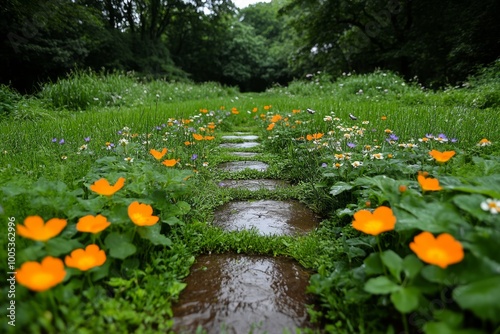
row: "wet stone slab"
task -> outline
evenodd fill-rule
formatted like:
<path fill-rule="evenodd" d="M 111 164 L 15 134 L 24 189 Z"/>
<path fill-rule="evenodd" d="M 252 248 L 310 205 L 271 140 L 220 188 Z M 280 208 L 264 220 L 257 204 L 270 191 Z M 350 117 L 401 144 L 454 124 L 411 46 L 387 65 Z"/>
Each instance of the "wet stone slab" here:
<path fill-rule="evenodd" d="M 219 184 L 220 187 L 235 188 L 242 188 L 247 189 L 251 191 L 255 191 L 260 189 L 275 190 L 276 188 L 285 187 L 289 186 L 289 184 L 282 180 L 263 179 L 241 180 L 231 180 L 222 180 Z"/>
<path fill-rule="evenodd" d="M 254 228 L 262 235 L 300 235 L 311 231 L 318 226 L 320 219 L 313 212 L 300 202 L 291 200 L 287 201 L 261 200 L 257 201 L 236 201 L 230 202 L 218 208 L 214 213 L 214 219 L 213 224 L 226 230 L 231 231 L 248 230 Z"/>
<path fill-rule="evenodd" d="M 180 296 L 179 302 L 173 307 L 175 333 L 195 333 L 197 326 L 201 326 L 210 334 L 226 333 L 231 334 L 249 333 L 253 328 L 253 333 L 283 333 L 286 328 L 291 333 L 296 333 L 295 328 L 313 328 L 309 321 L 305 305 L 315 303 L 311 295 L 305 294 L 309 279 L 309 273 L 302 268 L 299 264 L 289 258 L 279 257 L 245 256 L 241 255 L 224 254 L 222 255 L 206 255 L 198 257 L 196 262 L 191 269 L 191 273 L 186 280 L 187 286 Z"/>
<path fill-rule="evenodd" d="M 237 172 L 242 171 L 246 169 L 249 169 L 261 171 L 266 171 L 269 165 L 263 162 L 259 161 L 230 161 L 232 162 L 227 162 L 219 164 L 218 167 L 220 169 L 231 172 Z"/>
<path fill-rule="evenodd" d="M 260 145 L 260 143 L 256 142 L 244 142 L 242 143 L 223 143 L 219 145 L 219 147 L 224 148 L 233 148 L 237 149 L 246 148 L 251 148 L 256 147 Z"/>
<path fill-rule="evenodd" d="M 236 156 L 243 157 L 254 157 L 259 153 L 251 152 L 232 152 L 230 153 Z"/>
<path fill-rule="evenodd" d="M 239 140 L 254 141 L 258 139 L 260 137 L 256 135 L 228 135 L 226 136 L 222 136 L 222 140 Z"/>

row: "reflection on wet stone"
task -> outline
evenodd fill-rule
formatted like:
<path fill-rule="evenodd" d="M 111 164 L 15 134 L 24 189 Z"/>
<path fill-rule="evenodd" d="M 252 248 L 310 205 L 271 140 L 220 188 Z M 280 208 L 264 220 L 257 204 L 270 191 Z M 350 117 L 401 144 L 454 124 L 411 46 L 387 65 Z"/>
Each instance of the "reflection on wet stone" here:
<path fill-rule="evenodd" d="M 179 302 L 173 307 L 174 317 L 174 333 L 195 333 L 198 325 L 202 326 L 209 334 L 220 334 L 224 328 L 228 334 L 249 333 L 253 328 L 253 333 L 282 333 L 286 329 L 292 333 L 298 328 L 313 327 L 309 322 L 305 305 L 314 303 L 312 296 L 305 294 L 309 279 L 309 275 L 301 266 L 291 259 L 280 257 L 245 256 L 239 255 L 223 254 L 225 255 L 201 255 L 191 269 L 191 273 L 186 280 L 187 288 L 181 293 Z"/>
<path fill-rule="evenodd" d="M 307 233 L 316 228 L 319 222 L 319 218 L 309 209 L 304 205 L 297 201 L 286 201 L 260 200 L 251 202 L 245 201 L 236 201 L 230 202 L 222 206 L 215 211 L 213 224 L 226 230 L 231 231 L 248 230 L 254 228 L 262 235 L 298 235 Z"/>
<path fill-rule="evenodd" d="M 240 188 L 247 189 L 251 191 L 255 191 L 260 189 L 275 190 L 276 188 L 285 187 L 289 186 L 289 184 L 283 180 L 261 179 L 251 179 L 249 180 L 224 180 L 218 183 L 220 187 L 233 188 Z"/>
<path fill-rule="evenodd" d="M 225 136 L 221 136 L 222 140 L 242 140 L 253 141 L 258 139 L 259 137 L 256 135 L 229 135 Z"/>
<path fill-rule="evenodd" d="M 252 148 L 260 145 L 260 143 L 256 142 L 244 142 L 242 143 L 223 143 L 219 145 L 219 147 L 224 148 Z"/>
<path fill-rule="evenodd" d="M 242 171 L 246 169 L 251 169 L 261 171 L 266 171 L 269 165 L 265 163 L 258 161 L 234 161 L 230 162 L 226 162 L 218 165 L 218 169 L 219 168 L 226 171 L 233 172 L 237 172 Z"/>

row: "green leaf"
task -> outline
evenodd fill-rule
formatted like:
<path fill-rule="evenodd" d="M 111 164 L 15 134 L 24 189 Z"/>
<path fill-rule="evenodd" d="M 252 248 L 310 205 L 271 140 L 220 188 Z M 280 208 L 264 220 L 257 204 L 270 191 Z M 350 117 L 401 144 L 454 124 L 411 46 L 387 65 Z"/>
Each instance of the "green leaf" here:
<path fill-rule="evenodd" d="M 191 209 L 191 207 L 188 203 L 183 201 L 180 201 L 176 203 L 176 205 L 179 209 L 180 211 L 180 215 L 184 215 L 188 213 Z"/>
<path fill-rule="evenodd" d="M 139 234 L 142 238 L 150 240 L 152 244 L 156 245 L 171 246 L 172 242 L 169 238 L 165 237 L 165 235 L 161 234 L 161 225 L 159 224 L 154 224 L 156 225 L 140 227 L 137 230 Z"/>
<path fill-rule="evenodd" d="M 418 289 L 414 287 L 402 287 L 402 288 L 392 293 L 391 294 L 390 298 L 397 310 L 402 313 L 408 313 L 413 311 L 418 308 L 420 293 Z"/>
<path fill-rule="evenodd" d="M 84 247 L 81 243 L 76 240 L 72 239 L 73 240 L 68 240 L 61 238 L 54 238 L 46 242 L 46 248 L 48 255 L 56 257 L 70 253 L 73 249 Z"/>
<path fill-rule="evenodd" d="M 330 194 L 334 196 L 335 196 L 345 191 L 350 190 L 354 187 L 352 185 L 345 182 L 338 182 L 334 185 L 333 185 L 330 191 Z"/>
<path fill-rule="evenodd" d="M 457 287 L 453 292 L 453 297 L 460 306 L 464 309 L 471 310 L 478 318 L 485 320 L 490 320 L 495 323 L 499 323 L 500 319 L 497 314 L 500 314 L 500 303 L 498 302 L 500 299 L 500 276 L 496 276 L 477 281 L 470 284 Z"/>
<path fill-rule="evenodd" d="M 372 294 L 385 294 L 392 293 L 401 289 L 401 287 L 387 278 L 386 276 L 381 276 L 369 279 L 365 284 L 364 289 L 368 292 Z"/>
<path fill-rule="evenodd" d="M 364 261 L 365 267 L 365 271 L 367 275 L 382 274 L 383 272 L 383 265 L 378 252 L 374 252 L 376 253 L 371 253 Z"/>
<path fill-rule="evenodd" d="M 414 278 L 420 271 L 424 265 L 418 258 L 415 254 L 410 254 L 404 258 L 403 263 L 403 269 L 407 278 L 411 279 Z"/>
<path fill-rule="evenodd" d="M 170 226 L 181 225 L 181 226 L 184 225 L 184 222 L 177 218 L 178 217 L 170 217 L 166 218 L 168 219 L 163 219 L 162 222 L 163 223 L 170 225 Z"/>
<path fill-rule="evenodd" d="M 463 322 L 464 314 L 445 309 L 440 309 L 442 310 L 438 310 L 434 311 L 433 315 L 435 319 L 446 323 L 451 327 L 453 328 L 457 328 L 461 327 Z"/>
<path fill-rule="evenodd" d="M 448 279 L 448 276 L 445 270 L 437 266 L 432 265 L 428 265 L 423 268 L 421 272 L 423 277 L 429 281 L 432 282 L 445 284 Z"/>
<path fill-rule="evenodd" d="M 476 329 L 457 329 L 452 327 L 448 324 L 444 322 L 439 322 L 431 321 L 425 323 L 423 327 L 425 334 L 486 334 L 486 332 Z"/>
<path fill-rule="evenodd" d="M 389 271 L 394 278 L 399 282 L 401 282 L 401 273 L 403 265 L 403 261 L 401 257 L 393 251 L 392 250 L 383 251 L 380 255 L 382 262 L 389 270 Z"/>
<path fill-rule="evenodd" d="M 480 206 L 482 202 L 486 200 L 486 197 L 476 194 L 466 195 L 462 194 L 454 197 L 453 202 L 461 209 L 467 212 L 477 219 L 482 220 L 489 218 L 490 215 L 489 212 L 482 210 Z"/>
<path fill-rule="evenodd" d="M 106 238 L 104 242 L 106 246 L 109 250 L 109 255 L 114 258 L 123 259 L 127 258 L 127 257 L 136 253 L 136 248 L 133 244 L 129 242 L 129 238 L 124 235 L 114 232 L 109 234 Z"/>

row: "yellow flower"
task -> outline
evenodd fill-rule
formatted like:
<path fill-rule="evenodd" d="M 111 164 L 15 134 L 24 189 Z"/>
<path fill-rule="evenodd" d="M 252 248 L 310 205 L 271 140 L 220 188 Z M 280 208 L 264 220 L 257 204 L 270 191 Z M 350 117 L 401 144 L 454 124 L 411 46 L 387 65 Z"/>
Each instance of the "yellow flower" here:
<path fill-rule="evenodd" d="M 90 187 L 91 190 L 99 194 L 100 195 L 110 196 L 117 192 L 119 190 L 124 186 L 125 178 L 121 177 L 120 177 L 115 184 L 116 185 L 111 186 L 109 182 L 104 178 L 102 178 L 94 182 Z"/>
<path fill-rule="evenodd" d="M 446 162 L 452 158 L 455 154 L 457 152 L 453 151 L 447 151 L 441 152 L 436 150 L 432 150 L 428 153 L 439 163 L 442 163 Z"/>
<path fill-rule="evenodd" d="M 70 254 L 65 257 L 65 264 L 69 267 L 76 268 L 82 271 L 86 271 L 92 268 L 103 265 L 106 260 L 106 255 L 104 250 L 100 250 L 98 245 L 94 244 L 90 244 L 84 249 L 80 248 L 80 249 L 73 250 Z"/>
<path fill-rule="evenodd" d="M 439 184 L 439 180 L 438 179 L 430 178 L 426 178 L 424 175 L 420 174 L 417 178 L 419 184 L 423 191 L 437 191 L 442 190 L 442 188 Z"/>
<path fill-rule="evenodd" d="M 387 117 L 385 116 L 381 116 L 381 120 L 387 120 Z"/>
<path fill-rule="evenodd" d="M 44 242 L 60 234 L 62 230 L 66 227 L 67 223 L 66 219 L 53 218 L 49 220 L 44 224 L 43 219 L 39 216 L 27 216 L 24 221 L 24 225 L 17 225 L 17 233 L 23 237 L 38 241 L 42 241 Z"/>
<path fill-rule="evenodd" d="M 423 261 L 427 263 L 436 265 L 444 269 L 449 265 L 460 262 L 464 258 L 464 254 L 462 246 L 453 236 L 447 233 L 443 233 L 436 238 L 429 232 L 423 232 L 414 237 L 414 241 L 410 243 L 410 249 Z"/>
<path fill-rule="evenodd" d="M 354 214 L 354 220 L 352 223 L 352 227 L 367 234 L 373 235 L 377 235 L 383 232 L 393 230 L 396 223 L 396 217 L 394 216 L 391 208 L 385 206 L 381 206 L 372 212 L 365 210 L 360 210 Z"/>
<path fill-rule="evenodd" d="M 80 218 L 76 226 L 77 231 L 82 232 L 94 233 L 95 234 L 100 232 L 107 228 L 111 223 L 107 219 L 107 218 L 102 215 L 98 214 L 97 216 L 89 215 Z"/>
<path fill-rule="evenodd" d="M 168 150 L 167 148 L 163 148 L 161 152 L 154 149 L 152 149 L 149 151 L 152 156 L 157 160 L 159 160 L 166 154 Z"/>
<path fill-rule="evenodd" d="M 167 159 L 169 160 L 165 160 L 161 163 L 164 165 L 168 167 L 172 167 L 176 165 L 179 160 L 180 159 Z"/>
<path fill-rule="evenodd" d="M 157 223 L 160 218 L 152 215 L 153 211 L 151 205 L 140 203 L 136 201 L 130 204 L 128 208 L 128 214 L 133 223 L 139 226 L 151 226 Z"/>
<path fill-rule="evenodd" d="M 65 272 L 63 261 L 57 258 L 47 256 L 40 263 L 33 261 L 26 262 L 17 270 L 16 279 L 18 283 L 34 291 L 41 292 L 45 291 L 55 286 L 63 281 L 66 275 L 66 270 Z"/>

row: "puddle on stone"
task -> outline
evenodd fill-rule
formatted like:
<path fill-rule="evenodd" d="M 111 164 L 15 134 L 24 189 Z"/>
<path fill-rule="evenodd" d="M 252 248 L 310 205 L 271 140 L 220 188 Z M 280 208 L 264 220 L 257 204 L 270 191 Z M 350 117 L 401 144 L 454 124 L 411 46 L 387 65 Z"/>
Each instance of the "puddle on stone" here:
<path fill-rule="evenodd" d="M 291 333 L 296 333 L 295 328 L 315 328 L 310 323 L 305 305 L 314 303 L 314 296 L 306 294 L 306 289 L 309 279 L 309 273 L 296 262 L 289 258 L 279 257 L 248 256 L 228 254 L 208 255 L 199 256 L 191 269 L 191 273 L 186 280 L 187 286 L 180 296 L 179 302 L 173 306 L 174 333 L 195 333 L 197 326 L 201 326 L 210 334 L 226 333 L 231 334 L 250 333 L 253 328 L 253 333 L 282 333 L 286 329 Z"/>
<path fill-rule="evenodd" d="M 259 153 L 251 152 L 231 152 L 231 154 L 241 157 L 254 157 Z"/>
<path fill-rule="evenodd" d="M 222 136 L 222 140 L 241 140 L 254 141 L 258 139 L 260 137 L 256 135 L 228 135 L 226 136 Z"/>
<path fill-rule="evenodd" d="M 233 172 L 237 172 L 242 171 L 246 169 L 250 169 L 254 170 L 263 171 L 267 170 L 267 169 L 269 165 L 265 163 L 258 161 L 230 161 L 232 162 L 227 162 L 219 164 L 218 167 L 219 168 L 225 171 Z"/>
<path fill-rule="evenodd" d="M 252 148 L 260 145 L 260 143 L 256 142 L 244 142 L 242 143 L 223 143 L 219 145 L 219 147 L 224 148 Z"/>
<path fill-rule="evenodd" d="M 214 213 L 214 219 L 213 224 L 226 230 L 231 231 L 247 230 L 255 228 L 260 235 L 299 235 L 309 232 L 318 226 L 320 219 L 313 212 L 300 202 L 296 201 L 286 201 L 260 200 L 258 201 L 236 201 L 230 202 L 218 208 Z"/>
<path fill-rule="evenodd" d="M 239 180 L 228 180 L 230 179 L 219 182 L 219 187 L 236 188 L 242 188 L 247 189 L 251 191 L 255 191 L 260 189 L 275 190 L 276 188 L 285 187 L 289 186 L 289 184 L 283 180 L 263 179 Z"/>

